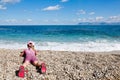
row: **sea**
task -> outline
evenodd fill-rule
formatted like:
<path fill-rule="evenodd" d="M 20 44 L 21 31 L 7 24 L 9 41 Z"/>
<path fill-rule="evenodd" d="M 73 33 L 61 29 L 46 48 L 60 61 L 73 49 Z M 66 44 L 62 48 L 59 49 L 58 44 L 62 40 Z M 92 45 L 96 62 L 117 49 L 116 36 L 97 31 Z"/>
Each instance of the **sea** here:
<path fill-rule="evenodd" d="M 120 50 L 120 25 L 9 25 L 1 25 L 0 28 L 0 48 L 11 49 L 23 49 L 27 48 L 27 42 L 29 41 L 33 41 L 35 44 L 35 48 L 38 50 L 45 50 L 62 51 L 74 51 L 91 52 L 101 52 L 116 51 Z"/>

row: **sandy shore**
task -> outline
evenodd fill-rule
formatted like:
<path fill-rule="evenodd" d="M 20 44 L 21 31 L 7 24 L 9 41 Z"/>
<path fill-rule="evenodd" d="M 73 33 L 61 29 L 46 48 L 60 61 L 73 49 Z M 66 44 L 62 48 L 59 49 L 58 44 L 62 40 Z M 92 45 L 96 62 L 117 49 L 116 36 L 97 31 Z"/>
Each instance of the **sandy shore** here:
<path fill-rule="evenodd" d="M 16 76 L 16 73 L 19 68 L 20 64 L 21 65 L 23 58 L 19 56 L 21 50 L 14 50 L 4 49 L 0 49 L 0 80 L 120 80 L 120 51 L 106 52 L 99 53 L 95 52 L 79 52 L 55 51 L 39 51 L 37 56 L 39 60 L 41 60 L 45 62 L 47 66 L 47 73 L 45 74 L 39 74 L 36 69 L 33 65 L 29 65 L 28 68 L 29 72 L 27 76 L 23 79 L 20 78 Z"/>

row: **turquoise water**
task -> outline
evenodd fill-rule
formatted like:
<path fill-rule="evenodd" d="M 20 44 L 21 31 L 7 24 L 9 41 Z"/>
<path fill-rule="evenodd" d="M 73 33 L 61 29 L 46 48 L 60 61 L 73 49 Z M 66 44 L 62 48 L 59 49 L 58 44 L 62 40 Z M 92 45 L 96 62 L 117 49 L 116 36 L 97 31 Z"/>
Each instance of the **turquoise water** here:
<path fill-rule="evenodd" d="M 67 25 L 60 25 L 54 26 L 50 25 L 42 26 L 31 26 L 27 25 L 29 26 L 0 26 L 0 44 L 3 46 L 0 46 L 0 48 L 11 48 L 15 49 L 26 48 L 26 45 L 27 41 L 31 40 L 35 42 L 36 43 L 36 47 L 37 49 L 48 50 L 56 50 L 79 51 L 107 51 L 116 50 L 120 50 L 120 26 L 118 25 L 83 25 L 85 26 L 79 25 L 71 25 L 73 26 Z"/>

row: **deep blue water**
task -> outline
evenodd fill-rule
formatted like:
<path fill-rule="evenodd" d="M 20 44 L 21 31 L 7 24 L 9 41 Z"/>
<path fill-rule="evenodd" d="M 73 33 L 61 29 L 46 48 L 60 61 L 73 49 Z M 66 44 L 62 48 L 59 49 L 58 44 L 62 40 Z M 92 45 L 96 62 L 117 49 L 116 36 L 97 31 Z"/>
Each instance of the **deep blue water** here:
<path fill-rule="evenodd" d="M 120 37 L 120 25 L 70 25 L 57 25 L 55 26 L 51 25 L 47 25 L 45 26 L 0 26 L 0 42 L 3 46 L 3 44 L 8 44 L 12 42 L 20 44 L 25 43 L 30 40 L 34 41 L 35 43 L 39 43 L 40 46 L 45 44 L 42 44 L 42 42 L 50 42 L 67 43 L 79 43 L 81 44 L 91 42 L 99 42 L 97 43 L 104 42 L 118 42 L 119 45 Z M 49 45 L 48 43 L 47 45 Z"/>

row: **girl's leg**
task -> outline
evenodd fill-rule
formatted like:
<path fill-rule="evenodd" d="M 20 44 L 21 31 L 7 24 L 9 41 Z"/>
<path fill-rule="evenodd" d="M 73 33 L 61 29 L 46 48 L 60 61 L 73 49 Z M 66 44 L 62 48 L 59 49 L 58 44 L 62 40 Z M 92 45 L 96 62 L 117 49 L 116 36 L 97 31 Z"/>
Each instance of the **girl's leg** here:
<path fill-rule="evenodd" d="M 29 61 L 25 61 L 22 65 L 22 66 L 27 67 L 27 65 L 31 64 L 30 63 Z"/>
<path fill-rule="evenodd" d="M 25 72 L 27 72 L 25 69 L 25 68 L 30 62 L 29 61 L 25 61 L 23 64 L 23 65 L 20 66 L 18 74 L 19 77 L 24 78 L 25 74 Z"/>
<path fill-rule="evenodd" d="M 38 67 L 40 68 L 40 73 L 46 73 L 46 67 L 44 62 L 42 62 L 34 61 L 33 64 Z"/>
<path fill-rule="evenodd" d="M 34 65 L 39 67 L 40 66 L 42 62 L 34 61 L 33 63 Z"/>

